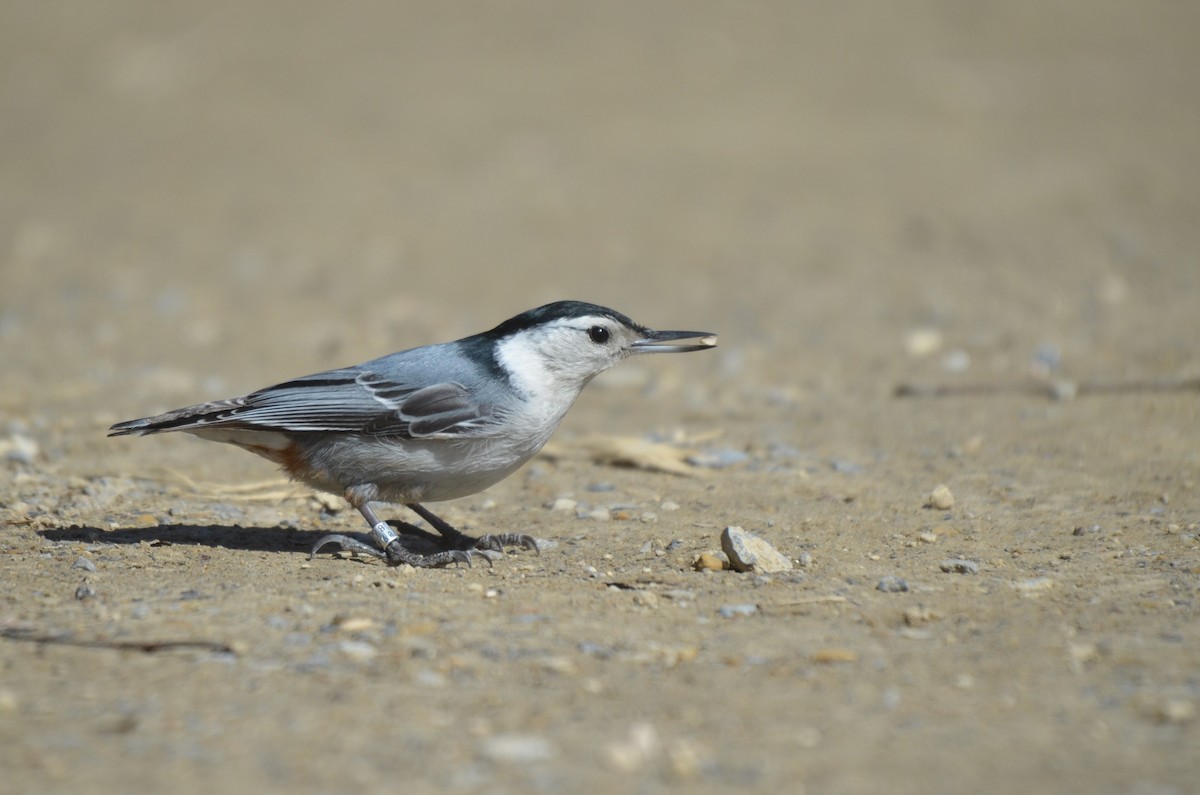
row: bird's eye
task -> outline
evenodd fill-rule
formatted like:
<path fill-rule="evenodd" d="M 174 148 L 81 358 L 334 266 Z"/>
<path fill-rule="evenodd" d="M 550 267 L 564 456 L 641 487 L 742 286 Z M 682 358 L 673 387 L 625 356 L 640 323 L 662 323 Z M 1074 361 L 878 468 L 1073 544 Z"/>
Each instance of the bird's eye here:
<path fill-rule="evenodd" d="M 589 328 L 587 333 L 591 341 L 596 344 L 604 344 L 610 339 L 610 333 L 608 329 L 603 326 L 597 325 Z"/>

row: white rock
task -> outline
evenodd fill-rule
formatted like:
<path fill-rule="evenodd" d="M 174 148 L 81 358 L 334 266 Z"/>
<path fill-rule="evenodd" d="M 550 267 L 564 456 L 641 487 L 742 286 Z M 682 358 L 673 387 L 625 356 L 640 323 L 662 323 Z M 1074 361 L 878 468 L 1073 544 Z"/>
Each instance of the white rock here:
<path fill-rule="evenodd" d="M 770 573 L 791 570 L 793 566 L 791 560 L 766 541 L 746 531 L 740 527 L 730 526 L 725 529 L 721 536 L 722 549 L 728 557 L 732 568 L 740 572 Z"/>
<path fill-rule="evenodd" d="M 940 484 L 930 493 L 927 503 L 928 507 L 938 510 L 948 510 L 954 507 L 955 503 L 954 496 L 948 487 L 944 484 Z"/>

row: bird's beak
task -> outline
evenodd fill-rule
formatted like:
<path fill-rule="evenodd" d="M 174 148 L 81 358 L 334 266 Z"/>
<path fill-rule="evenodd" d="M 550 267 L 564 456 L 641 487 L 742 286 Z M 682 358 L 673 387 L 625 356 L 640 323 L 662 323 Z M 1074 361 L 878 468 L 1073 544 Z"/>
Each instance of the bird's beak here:
<path fill-rule="evenodd" d="M 659 331 L 646 329 L 641 339 L 634 342 L 632 346 L 635 352 L 642 353 L 688 352 L 708 349 L 717 346 L 717 335 L 708 332 L 686 331 Z M 684 344 L 678 344 L 685 340 L 695 340 L 695 342 Z"/>

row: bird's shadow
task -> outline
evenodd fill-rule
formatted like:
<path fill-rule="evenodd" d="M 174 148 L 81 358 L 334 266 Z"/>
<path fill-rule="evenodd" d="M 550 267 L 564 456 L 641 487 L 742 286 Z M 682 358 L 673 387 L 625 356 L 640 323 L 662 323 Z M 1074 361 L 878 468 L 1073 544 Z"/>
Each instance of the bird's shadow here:
<path fill-rule="evenodd" d="M 235 550 L 273 552 L 307 552 L 325 532 L 298 530 L 281 527 L 198 525 L 160 525 L 141 528 L 102 529 L 95 526 L 77 526 L 39 531 L 42 537 L 55 542 L 77 542 L 111 544 L 138 544 L 147 543 L 153 546 L 182 545 L 217 547 Z"/>
<path fill-rule="evenodd" d="M 330 533 L 328 531 L 291 529 L 277 526 L 268 527 L 203 525 L 160 525 L 138 528 L 104 529 L 83 524 L 70 527 L 38 531 L 40 535 L 50 541 L 116 544 L 136 544 L 147 543 L 152 546 L 185 545 L 216 547 L 234 550 L 272 552 L 309 552 L 320 538 Z M 424 553 L 444 548 L 441 538 L 421 528 L 399 521 L 389 521 L 390 525 L 405 537 L 405 546 L 413 551 Z M 367 533 L 341 531 L 337 534 L 346 535 L 372 546 L 371 538 Z M 339 547 L 335 545 L 327 548 L 329 552 L 337 551 Z"/>

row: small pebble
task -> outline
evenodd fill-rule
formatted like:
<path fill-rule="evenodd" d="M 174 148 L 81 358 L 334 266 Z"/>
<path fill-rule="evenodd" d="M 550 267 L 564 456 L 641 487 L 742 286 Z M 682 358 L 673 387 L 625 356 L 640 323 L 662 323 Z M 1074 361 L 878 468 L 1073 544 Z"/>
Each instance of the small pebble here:
<path fill-rule="evenodd" d="M 1155 717 L 1163 723 L 1176 724 L 1182 724 L 1191 722 L 1196 718 L 1197 710 L 1193 702 L 1182 699 L 1168 699 L 1157 708 Z"/>
<path fill-rule="evenodd" d="M 578 504 L 576 500 L 566 497 L 560 497 L 555 499 L 551 506 L 551 510 L 556 511 L 574 511 Z"/>
<path fill-rule="evenodd" d="M 943 370 L 953 373 L 961 373 L 969 369 L 971 361 L 970 355 L 964 349 L 954 349 L 946 353 L 942 360 L 942 366 Z"/>
<path fill-rule="evenodd" d="M 749 604 L 726 605 L 719 608 L 717 612 L 721 616 L 725 618 L 732 618 L 744 616 L 749 616 L 757 613 L 759 608 L 756 604 L 748 603 Z"/>
<path fill-rule="evenodd" d="M 943 561 L 939 564 L 941 571 L 948 573 L 969 574 L 977 574 L 979 571 L 979 564 L 973 561 L 962 559 L 948 559 Z"/>
<path fill-rule="evenodd" d="M 658 609 L 659 605 L 659 598 L 656 593 L 649 591 L 639 591 L 634 591 L 633 600 L 635 605 L 652 609 Z"/>
<path fill-rule="evenodd" d="M 810 567 L 813 563 L 813 557 L 808 551 L 803 551 L 794 559 L 797 565 L 804 568 Z"/>
<path fill-rule="evenodd" d="M 911 356 L 915 358 L 923 357 L 933 353 L 940 349 L 943 343 L 943 336 L 939 330 L 932 328 L 917 328 L 909 331 L 905 336 L 904 345 L 906 352 Z"/>
<path fill-rule="evenodd" d="M 908 583 L 901 577 L 893 575 L 888 575 L 880 579 L 877 584 L 876 589 L 882 592 L 888 593 L 907 592 L 909 589 Z"/>
<path fill-rule="evenodd" d="M 610 744 L 608 748 L 609 761 L 613 767 L 622 772 L 631 773 L 637 770 L 654 758 L 659 750 L 660 742 L 657 732 L 652 724 L 644 722 L 632 724 L 628 739 Z"/>
<path fill-rule="evenodd" d="M 436 671 L 427 668 L 417 671 L 414 675 L 414 682 L 418 685 L 425 688 L 441 688 L 447 685 L 447 678 L 442 674 Z"/>
<path fill-rule="evenodd" d="M 699 554 L 693 564 L 693 569 L 697 571 L 720 571 L 726 569 L 726 563 L 723 559 L 716 555 L 708 552 L 704 552 Z"/>
<path fill-rule="evenodd" d="M 331 623 L 331 628 L 335 629 L 342 632 L 351 633 L 368 631 L 378 629 L 380 626 L 379 622 L 373 618 L 364 616 L 355 616 L 339 615 L 334 617 Z"/>
<path fill-rule="evenodd" d="M 89 572 L 96 572 L 97 568 L 94 562 L 89 558 L 81 556 L 75 560 L 72 566 L 73 569 L 80 569 Z"/>
<path fill-rule="evenodd" d="M 816 651 L 812 656 L 812 661 L 818 663 L 830 664 L 835 663 L 846 663 L 858 661 L 858 654 L 854 650 L 843 648 L 826 648 Z"/>
<path fill-rule="evenodd" d="M 1052 398 L 1057 401 L 1064 402 L 1072 400 L 1078 395 L 1078 383 L 1067 379 L 1055 379 L 1050 386 L 1050 393 Z"/>
<path fill-rule="evenodd" d="M 365 662 L 371 660 L 379 653 L 375 646 L 368 642 L 350 639 L 341 641 L 338 645 L 339 650 L 348 657 L 356 661 Z"/>
<path fill-rule="evenodd" d="M 75 591 L 75 598 L 79 601 L 85 601 L 95 597 L 96 593 L 92 587 L 86 583 L 79 585 Z"/>
<path fill-rule="evenodd" d="M 556 749 L 549 739 L 540 735 L 524 734 L 500 734 L 481 741 L 479 748 L 481 755 L 492 761 L 517 765 L 546 761 L 556 756 Z"/>
<path fill-rule="evenodd" d="M 745 531 L 742 527 L 730 526 L 723 531 L 721 537 L 722 549 L 728 557 L 732 568 L 737 571 L 742 572 L 769 573 L 792 570 L 793 566 L 791 560 L 766 541 Z"/>
<path fill-rule="evenodd" d="M 954 496 L 948 487 L 944 484 L 939 484 L 929 495 L 927 501 L 926 506 L 936 510 L 948 510 L 954 507 L 955 503 Z"/>
<path fill-rule="evenodd" d="M 917 627 L 937 619 L 938 615 L 925 606 L 916 605 L 908 607 L 904 610 L 902 616 L 905 624 L 910 627 Z"/>
<path fill-rule="evenodd" d="M 1049 577 L 1041 577 L 1031 578 L 1015 582 L 1014 587 L 1020 592 L 1026 595 L 1030 595 L 1049 590 L 1055 586 L 1055 580 Z"/>
<path fill-rule="evenodd" d="M 662 502 L 659 506 L 660 510 L 667 512 L 679 510 L 680 506 L 679 504 L 672 501 L 667 500 Z"/>
<path fill-rule="evenodd" d="M 1081 669 L 1084 664 L 1094 662 L 1099 656 L 1100 650 L 1096 643 L 1086 642 L 1073 642 L 1068 644 L 1068 653 L 1076 669 Z"/>

